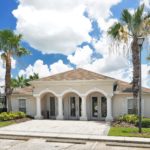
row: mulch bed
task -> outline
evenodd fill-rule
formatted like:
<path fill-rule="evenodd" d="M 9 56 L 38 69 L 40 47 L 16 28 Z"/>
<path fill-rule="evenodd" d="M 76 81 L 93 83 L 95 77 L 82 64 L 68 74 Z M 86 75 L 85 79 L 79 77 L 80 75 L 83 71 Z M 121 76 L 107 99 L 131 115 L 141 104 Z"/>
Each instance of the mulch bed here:
<path fill-rule="evenodd" d="M 29 121 L 33 119 L 27 117 L 25 118 L 24 118 L 12 120 L 10 120 L 16 122 L 14 123 L 19 123 Z"/>
<path fill-rule="evenodd" d="M 114 121 L 113 123 L 112 121 L 112 126 L 115 127 L 124 127 L 135 128 L 137 127 L 133 124 L 128 123 L 126 122 Z"/>

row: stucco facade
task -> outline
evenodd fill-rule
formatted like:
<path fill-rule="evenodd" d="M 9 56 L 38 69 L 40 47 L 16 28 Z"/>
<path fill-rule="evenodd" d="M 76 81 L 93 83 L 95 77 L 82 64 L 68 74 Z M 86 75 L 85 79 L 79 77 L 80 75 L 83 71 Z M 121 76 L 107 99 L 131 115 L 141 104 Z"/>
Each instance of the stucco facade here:
<path fill-rule="evenodd" d="M 19 89 L 14 90 L 11 98 L 12 108 L 13 111 L 19 111 L 20 104 L 19 101 L 21 99 L 25 100 L 25 105 L 26 113 L 38 119 L 47 118 L 51 119 L 82 120 L 103 120 L 110 121 L 114 118 L 120 115 L 127 114 L 128 112 L 128 108 L 133 106 L 128 104 L 128 99 L 132 99 L 132 92 L 123 92 L 118 90 L 127 86 L 126 83 L 123 87 L 116 84 L 118 80 L 104 76 L 82 69 L 74 70 L 52 76 L 34 81 L 31 82 L 32 87 L 26 93 L 22 88 L 22 91 Z M 150 94 L 149 89 L 143 90 L 142 108 L 143 116 L 150 117 L 150 108 L 149 110 L 150 102 Z M 117 89 L 116 87 L 120 87 Z"/>

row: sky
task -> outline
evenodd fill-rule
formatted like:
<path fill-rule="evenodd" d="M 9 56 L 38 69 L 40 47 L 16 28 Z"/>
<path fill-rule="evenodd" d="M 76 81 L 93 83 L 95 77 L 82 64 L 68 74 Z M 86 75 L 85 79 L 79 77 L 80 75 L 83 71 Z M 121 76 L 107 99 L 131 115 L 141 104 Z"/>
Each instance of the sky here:
<path fill-rule="evenodd" d="M 82 68 L 129 82 L 132 80 L 132 67 L 130 55 L 124 55 L 126 54 L 125 50 L 126 46 L 122 45 L 116 47 L 117 43 L 112 42 L 107 34 L 107 31 L 110 26 L 120 19 L 121 11 L 126 8 L 130 10 L 131 12 L 141 4 L 145 3 L 145 13 L 150 9 L 150 0 L 93 0 L 46 0 L 0 0 L 0 30 L 5 29 L 10 29 L 19 34 L 23 34 L 22 46 L 28 49 L 33 54 L 20 58 L 12 57 L 12 77 L 15 78 L 19 75 L 23 75 L 27 77 L 35 72 L 39 74 L 40 77 L 43 77 L 77 68 Z M 149 54 L 148 41 L 145 40 L 142 53 L 142 72 L 143 86 L 150 87 L 150 77 L 148 74 L 148 70 L 150 70 L 149 63 L 146 59 L 147 54 Z M 4 83 L 5 68 L 1 58 L 0 61 L 0 84 Z"/>

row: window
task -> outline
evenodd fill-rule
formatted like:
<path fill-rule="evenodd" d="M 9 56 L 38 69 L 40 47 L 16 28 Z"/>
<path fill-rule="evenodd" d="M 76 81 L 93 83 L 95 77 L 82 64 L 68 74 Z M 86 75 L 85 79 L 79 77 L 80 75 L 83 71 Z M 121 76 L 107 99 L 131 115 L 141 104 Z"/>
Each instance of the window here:
<path fill-rule="evenodd" d="M 135 114 L 135 108 L 134 110 L 135 100 L 133 99 L 128 99 L 128 114 Z"/>
<path fill-rule="evenodd" d="M 106 117 L 107 115 L 107 99 L 105 97 L 101 97 L 101 115 L 102 117 Z"/>
<path fill-rule="evenodd" d="M 55 97 L 50 97 L 50 116 L 55 116 Z"/>
<path fill-rule="evenodd" d="M 19 99 L 19 111 L 26 113 L 26 100 L 24 99 Z"/>

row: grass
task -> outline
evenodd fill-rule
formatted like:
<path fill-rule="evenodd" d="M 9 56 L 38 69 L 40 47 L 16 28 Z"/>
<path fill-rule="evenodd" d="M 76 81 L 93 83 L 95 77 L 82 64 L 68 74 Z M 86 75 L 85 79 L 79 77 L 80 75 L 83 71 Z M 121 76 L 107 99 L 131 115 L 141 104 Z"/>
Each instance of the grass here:
<path fill-rule="evenodd" d="M 111 127 L 111 128 L 108 134 L 110 136 L 119 136 L 134 137 L 139 137 L 150 138 L 150 128 L 142 128 L 142 132 L 140 135 L 138 132 L 138 128 L 124 127 Z"/>
<path fill-rule="evenodd" d="M 9 126 L 7 125 L 15 124 L 15 122 L 13 121 L 0 121 L 0 127 Z"/>

